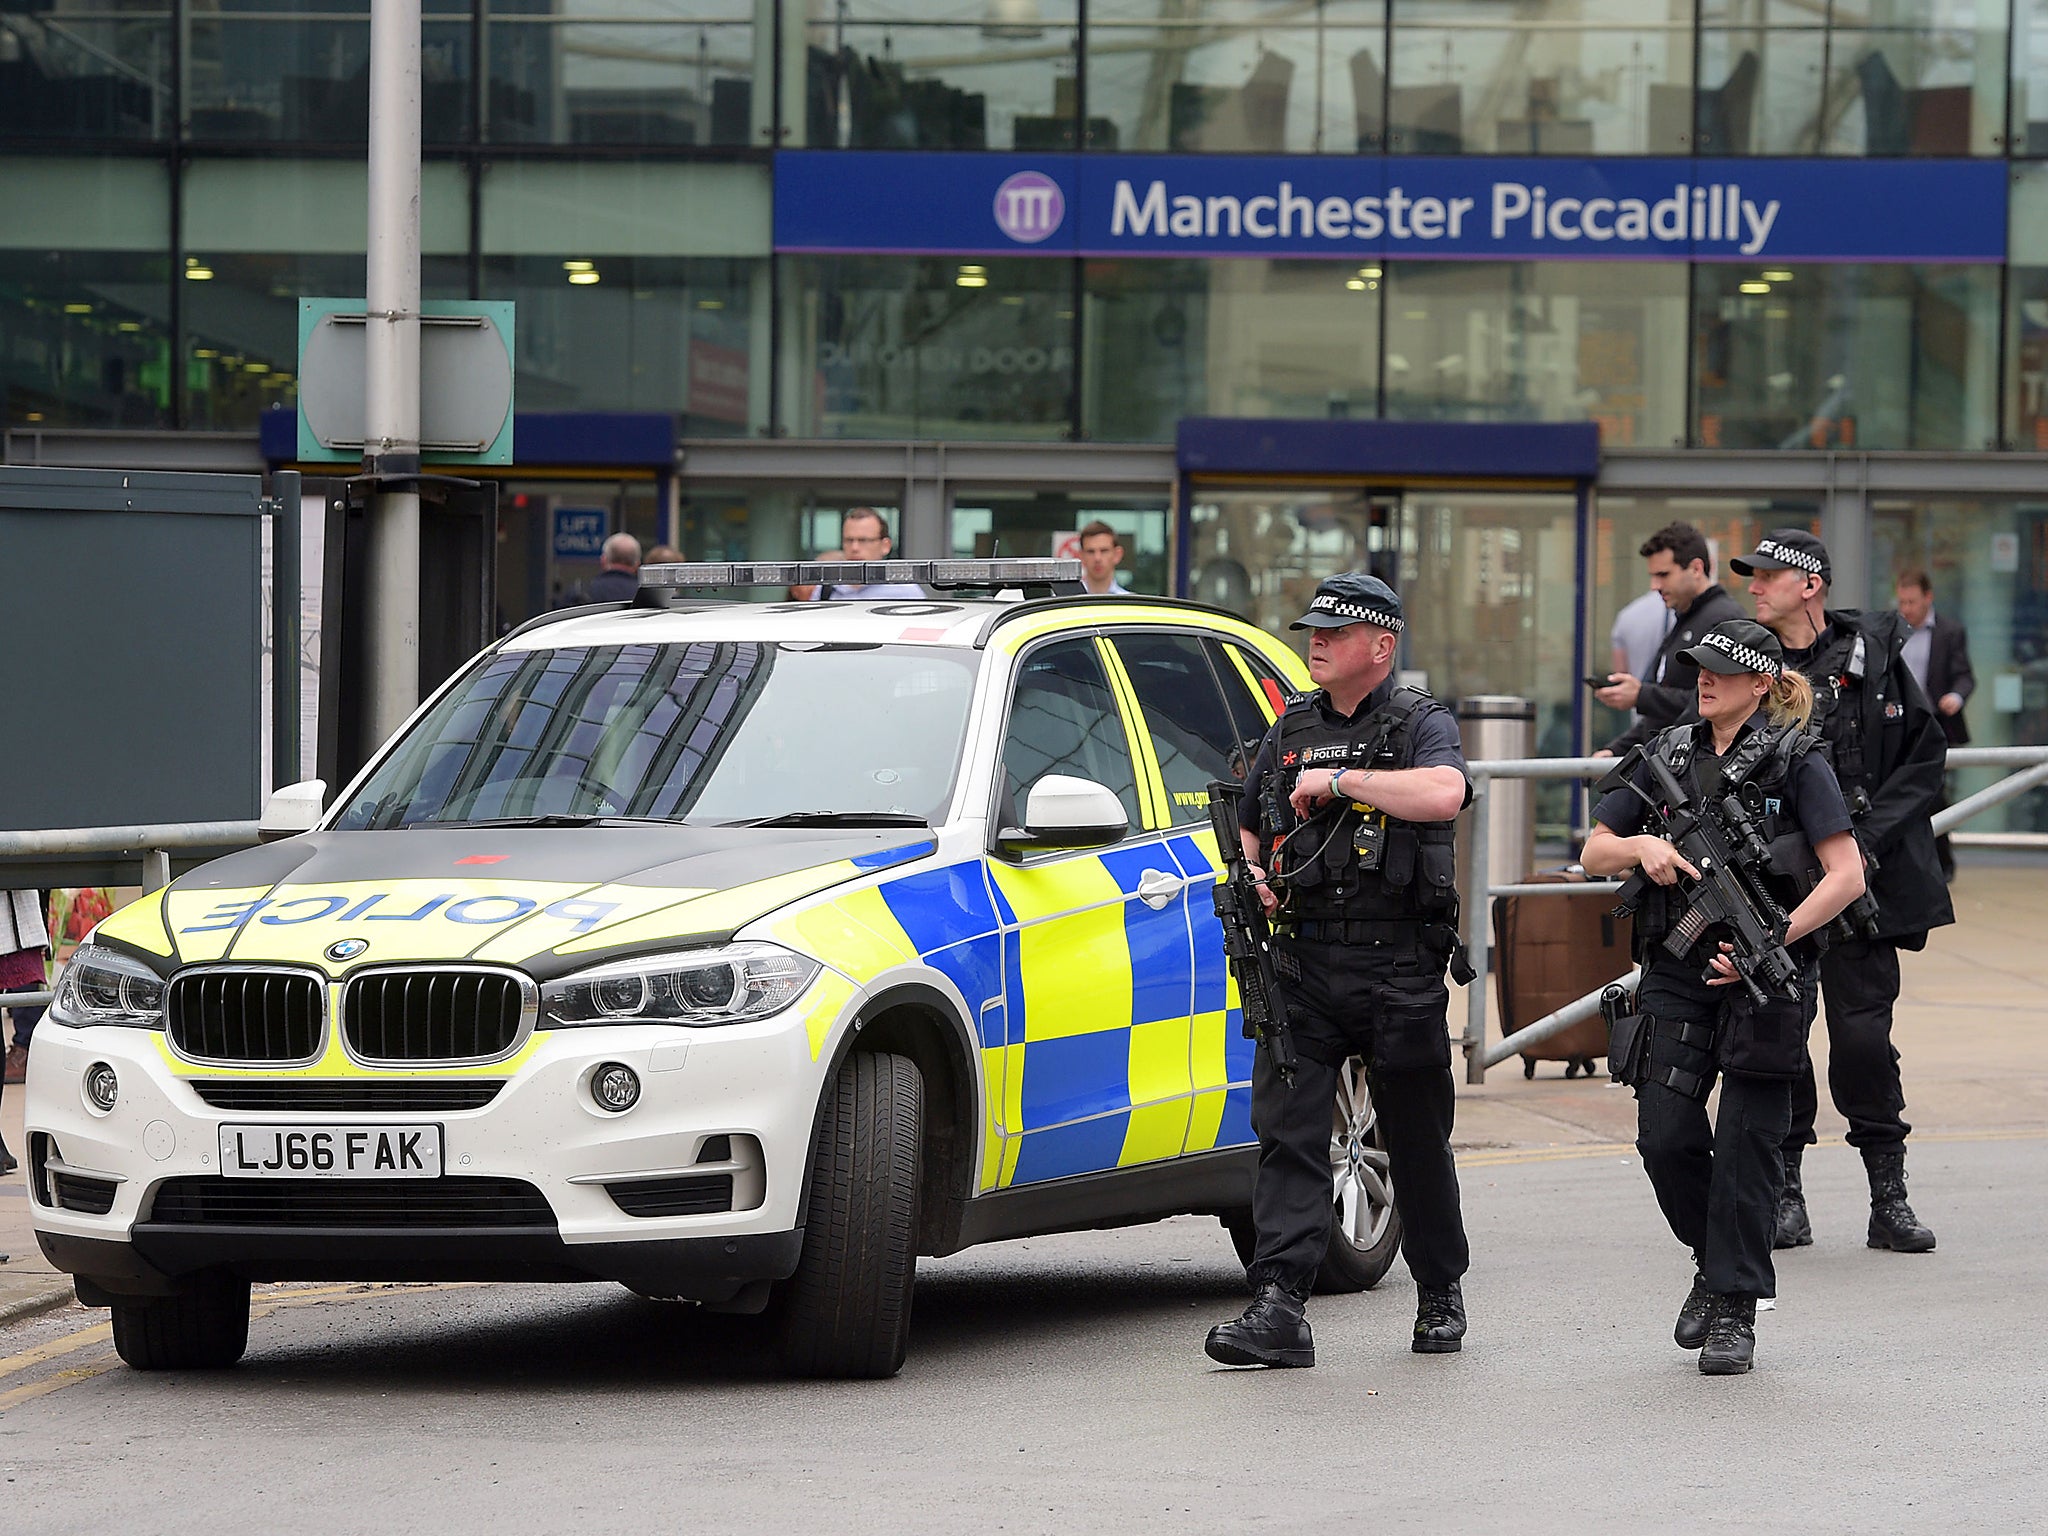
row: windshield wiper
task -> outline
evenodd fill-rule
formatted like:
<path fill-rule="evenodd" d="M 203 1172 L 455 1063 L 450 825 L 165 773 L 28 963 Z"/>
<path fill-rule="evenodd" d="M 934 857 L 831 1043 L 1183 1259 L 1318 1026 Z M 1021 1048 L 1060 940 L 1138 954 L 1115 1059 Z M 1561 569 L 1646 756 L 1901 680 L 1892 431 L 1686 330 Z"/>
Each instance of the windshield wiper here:
<path fill-rule="evenodd" d="M 930 828 L 927 818 L 911 814 L 877 811 L 823 811 L 797 811 L 766 817 L 726 823 L 731 826 L 768 827 L 832 826 L 837 827 L 887 827 L 896 826 Z"/>
<path fill-rule="evenodd" d="M 645 825 L 678 826 L 683 824 L 669 819 L 594 813 L 584 814 L 554 812 L 528 816 L 410 823 L 405 829 L 518 828 L 575 828 L 614 825 Z"/>

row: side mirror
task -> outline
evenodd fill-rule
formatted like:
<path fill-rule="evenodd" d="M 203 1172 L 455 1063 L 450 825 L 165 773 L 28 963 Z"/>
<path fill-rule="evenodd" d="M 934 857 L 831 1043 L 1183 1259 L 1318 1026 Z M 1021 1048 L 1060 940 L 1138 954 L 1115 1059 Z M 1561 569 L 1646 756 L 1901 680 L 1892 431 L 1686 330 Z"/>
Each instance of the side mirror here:
<path fill-rule="evenodd" d="M 1014 854 L 1037 850 L 1081 849 L 1105 846 L 1123 838 L 1129 826 L 1123 805 L 1114 792 L 1098 782 L 1057 774 L 1044 776 L 1031 789 L 1027 798 L 1024 828 L 1003 828 L 998 834 L 999 847 Z"/>
<path fill-rule="evenodd" d="M 322 815 L 327 785 L 324 780 L 312 779 L 281 787 L 273 791 L 265 803 L 258 822 L 258 837 L 263 842 L 279 840 L 313 830 Z"/>

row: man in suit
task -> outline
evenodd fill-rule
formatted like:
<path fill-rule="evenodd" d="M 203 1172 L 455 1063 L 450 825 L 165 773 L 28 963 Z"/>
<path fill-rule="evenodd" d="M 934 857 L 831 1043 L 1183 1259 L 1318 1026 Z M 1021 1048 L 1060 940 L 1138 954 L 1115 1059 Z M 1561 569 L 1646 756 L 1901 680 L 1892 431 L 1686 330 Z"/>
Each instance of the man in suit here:
<path fill-rule="evenodd" d="M 1902 573 L 1896 586 L 1896 607 L 1909 629 L 1902 658 L 1934 705 L 1941 729 L 1950 747 L 1967 745 L 1969 737 L 1963 709 L 1975 686 L 1964 625 L 1953 619 L 1940 616 L 1934 610 L 1931 579 L 1925 570 L 1915 568 Z M 1949 837 L 1944 835 L 1937 839 L 1937 852 L 1944 879 L 1953 880 L 1954 866 Z M 1935 810 L 1948 804 L 1945 791 Z"/>

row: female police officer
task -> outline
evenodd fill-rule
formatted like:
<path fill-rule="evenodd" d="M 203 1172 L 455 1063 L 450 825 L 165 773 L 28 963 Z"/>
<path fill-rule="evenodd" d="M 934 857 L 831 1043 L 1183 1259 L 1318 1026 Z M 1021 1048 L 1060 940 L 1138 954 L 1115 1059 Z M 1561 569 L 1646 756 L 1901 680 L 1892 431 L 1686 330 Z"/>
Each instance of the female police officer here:
<path fill-rule="evenodd" d="M 1651 885 L 1637 908 L 1636 945 L 1645 970 L 1636 1001 L 1637 1021 L 1622 1021 L 1611 1067 L 1637 1090 L 1639 1150 L 1667 1221 L 1695 1256 L 1696 1274 L 1673 1333 L 1682 1348 L 1702 1348 L 1698 1367 L 1705 1374 L 1740 1374 L 1752 1368 L 1756 1301 L 1775 1294 L 1772 1237 L 1793 1088 L 1814 1014 L 1819 932 L 1863 891 L 1863 868 L 1840 787 L 1804 730 L 1814 698 L 1806 678 L 1785 668 L 1779 640 L 1760 624 L 1740 619 L 1721 622 L 1685 654 L 1698 663 L 1698 722 L 1671 726 L 1625 760 L 1607 782 L 1581 859 L 1589 874 L 1613 875 L 1639 867 Z M 1708 925 L 1684 956 L 1673 956 L 1664 940 L 1683 920 L 1688 904 L 1677 883 L 1701 873 L 1660 831 L 1675 808 L 1644 754 L 1654 754 L 1683 789 L 1694 812 L 1730 823 L 1724 800 L 1741 807 L 1754 835 L 1773 845 L 1772 868 L 1790 870 L 1817 853 L 1820 877 L 1806 893 L 1798 876 L 1768 878 L 1789 918 L 1782 937 L 1798 967 L 1797 1001 L 1775 996 L 1760 1004 L 1739 980 L 1723 930 Z M 1722 1086 L 1717 1119 L 1710 1129 L 1704 1104 L 1718 1069 Z M 1621 1035 L 1632 1026 L 1645 1049 L 1625 1051 Z"/>

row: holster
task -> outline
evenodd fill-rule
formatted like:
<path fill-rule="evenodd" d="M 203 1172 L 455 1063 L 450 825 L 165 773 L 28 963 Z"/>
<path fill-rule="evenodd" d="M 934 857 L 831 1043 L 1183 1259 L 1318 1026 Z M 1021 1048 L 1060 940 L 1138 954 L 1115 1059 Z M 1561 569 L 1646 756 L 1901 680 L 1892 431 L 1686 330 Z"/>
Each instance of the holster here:
<path fill-rule="evenodd" d="M 1608 1066 L 1610 1077 L 1615 1082 L 1636 1087 L 1643 1079 L 1649 1034 L 1654 1022 L 1649 1016 L 1631 1011 L 1635 994 L 1616 983 L 1603 991 L 1600 1005 L 1609 1030 Z"/>

